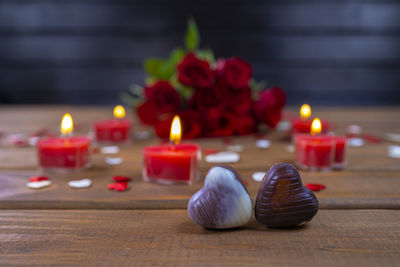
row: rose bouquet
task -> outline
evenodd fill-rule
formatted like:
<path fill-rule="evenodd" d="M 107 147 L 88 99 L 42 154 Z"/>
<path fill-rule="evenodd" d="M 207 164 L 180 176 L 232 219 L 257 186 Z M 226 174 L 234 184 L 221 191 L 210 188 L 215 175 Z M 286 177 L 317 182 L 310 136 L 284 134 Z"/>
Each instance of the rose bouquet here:
<path fill-rule="evenodd" d="M 183 138 L 210 137 L 215 137 L 250 134 L 255 132 L 260 124 L 264 124 L 273 129 L 281 119 L 282 110 L 286 101 L 286 96 L 283 90 L 278 87 L 264 89 L 264 83 L 255 83 L 252 77 L 252 68 L 250 64 L 237 57 L 215 60 L 211 50 L 198 49 L 199 39 L 198 31 L 194 20 L 189 20 L 187 32 L 185 36 L 185 48 L 177 48 L 172 51 L 168 59 L 150 58 L 143 63 L 147 74 L 146 85 L 142 87 L 136 85 L 131 88 L 129 93 L 123 95 L 124 100 L 134 104 L 138 116 L 142 123 L 154 126 L 156 134 L 163 139 L 168 137 L 173 116 L 179 114 L 183 130 Z"/>

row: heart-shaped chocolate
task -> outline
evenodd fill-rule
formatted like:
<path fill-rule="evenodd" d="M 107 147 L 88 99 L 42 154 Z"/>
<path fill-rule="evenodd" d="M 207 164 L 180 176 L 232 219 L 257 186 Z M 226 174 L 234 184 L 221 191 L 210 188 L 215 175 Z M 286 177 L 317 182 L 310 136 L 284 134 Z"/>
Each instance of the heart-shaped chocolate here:
<path fill-rule="evenodd" d="M 243 180 L 237 172 L 231 167 L 227 165 L 217 165 L 210 169 L 206 176 L 203 188 L 194 194 L 191 198 L 188 204 L 188 212 L 191 219 L 196 223 L 204 227 L 209 228 L 219 229 L 240 227 L 248 222 L 252 217 L 253 209 L 252 202 Z"/>
<path fill-rule="evenodd" d="M 283 228 L 288 227 L 293 227 L 301 225 L 311 220 L 317 212 L 319 207 L 318 201 L 314 194 L 307 188 L 303 185 L 299 174 L 297 170 L 293 165 L 285 163 L 280 163 L 271 167 L 264 177 L 260 185 L 255 204 L 255 216 L 257 221 L 269 227 Z"/>

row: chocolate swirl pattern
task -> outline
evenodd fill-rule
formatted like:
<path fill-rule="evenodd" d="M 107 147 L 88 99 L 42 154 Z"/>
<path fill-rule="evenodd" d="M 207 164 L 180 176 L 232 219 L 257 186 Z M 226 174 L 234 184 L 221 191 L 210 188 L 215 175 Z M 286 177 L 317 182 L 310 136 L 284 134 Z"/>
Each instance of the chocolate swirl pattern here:
<path fill-rule="evenodd" d="M 280 163 L 271 167 L 261 182 L 256 199 L 255 208 L 255 216 L 257 221 L 269 227 L 282 228 L 299 226 L 311 220 L 317 213 L 319 206 L 318 201 L 314 194 L 307 188 L 303 185 L 299 174 L 297 170 L 293 165 L 285 163 Z"/>
<path fill-rule="evenodd" d="M 253 209 L 251 200 L 242 178 L 233 168 L 227 165 L 217 165 L 209 170 L 206 176 L 203 188 L 192 196 L 188 204 L 188 212 L 191 219 L 196 223 L 204 227 L 209 228 L 219 229 L 240 227 L 248 222 L 252 217 L 252 211 Z"/>

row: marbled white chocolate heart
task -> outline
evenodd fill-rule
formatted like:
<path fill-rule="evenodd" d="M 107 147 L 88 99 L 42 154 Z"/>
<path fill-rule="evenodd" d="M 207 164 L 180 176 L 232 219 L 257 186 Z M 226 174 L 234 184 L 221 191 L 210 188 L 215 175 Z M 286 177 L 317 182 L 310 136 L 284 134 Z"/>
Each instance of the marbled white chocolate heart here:
<path fill-rule="evenodd" d="M 192 196 L 188 204 L 188 212 L 191 219 L 196 223 L 204 227 L 218 229 L 239 227 L 245 224 L 252 218 L 253 209 L 251 199 L 246 188 L 243 180 L 237 172 L 231 167 L 227 165 L 218 165 L 211 168 L 206 176 L 203 188 Z"/>
<path fill-rule="evenodd" d="M 303 185 L 299 174 L 297 170 L 292 164 L 280 163 L 271 167 L 264 177 L 260 185 L 255 204 L 255 216 L 257 221 L 269 227 L 274 227 L 281 228 L 299 226 L 311 220 L 317 212 L 319 207 L 318 201 L 314 194 L 307 188 Z"/>

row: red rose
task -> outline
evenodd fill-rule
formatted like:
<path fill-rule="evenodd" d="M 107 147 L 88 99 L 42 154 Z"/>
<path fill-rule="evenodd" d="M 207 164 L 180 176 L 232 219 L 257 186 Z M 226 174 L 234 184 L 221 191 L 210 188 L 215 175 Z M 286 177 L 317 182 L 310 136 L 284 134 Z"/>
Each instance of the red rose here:
<path fill-rule="evenodd" d="M 256 122 L 254 118 L 252 116 L 248 115 L 242 115 L 244 116 L 240 116 L 236 117 L 235 122 L 235 132 L 239 135 L 246 135 L 250 134 L 254 132 L 256 128 Z"/>
<path fill-rule="evenodd" d="M 137 107 L 137 113 L 142 122 L 142 123 L 154 125 L 157 121 L 159 116 L 165 114 L 173 113 L 179 111 L 181 104 L 181 100 L 178 92 L 171 86 L 169 82 L 163 81 L 159 81 L 144 88 L 144 93 L 147 99 L 148 100 Z"/>
<path fill-rule="evenodd" d="M 203 129 L 205 136 L 212 137 L 224 137 L 233 135 L 235 131 L 235 120 L 234 116 L 228 113 L 223 113 L 220 117 L 218 121 L 217 127 L 214 129 L 209 129 L 209 130 L 206 128 L 208 123 L 207 121 L 203 121 Z"/>
<path fill-rule="evenodd" d="M 230 93 L 229 98 L 228 110 L 234 114 L 237 115 L 248 115 L 252 112 L 253 102 L 251 96 L 251 88 L 249 87 L 244 87 Z"/>
<path fill-rule="evenodd" d="M 220 73 L 228 85 L 233 88 L 236 89 L 248 86 L 252 75 L 252 69 L 250 64 L 237 57 L 233 57 L 235 58 L 228 59 L 224 62 L 220 61 L 218 65 L 217 63 L 217 68 L 223 68 L 220 70 L 216 69 L 218 73 Z"/>
<path fill-rule="evenodd" d="M 207 61 L 198 59 L 193 52 L 185 56 L 182 61 L 177 67 L 178 71 L 178 79 L 182 84 L 198 88 L 208 87 L 212 85 L 214 77 L 213 73 L 208 62 Z"/>
<path fill-rule="evenodd" d="M 254 110 L 256 115 L 259 120 L 265 123 L 270 127 L 274 129 L 280 120 L 282 116 L 282 110 L 286 102 L 286 94 L 280 87 L 274 87 L 267 90 L 261 91 L 259 95 L 259 100 L 255 104 Z"/>
<path fill-rule="evenodd" d="M 201 129 L 199 121 L 199 114 L 193 111 L 187 110 L 189 111 L 184 111 L 177 113 L 180 117 L 182 130 L 182 139 L 192 139 L 201 136 Z M 161 120 L 159 120 L 155 128 L 156 135 L 162 138 L 167 139 L 169 138 L 173 116 L 169 116 Z"/>
<path fill-rule="evenodd" d="M 146 101 L 136 107 L 136 112 L 140 120 L 143 124 L 149 125 L 153 125 L 157 122 L 158 118 L 155 105 L 154 104 L 152 101 Z"/>

